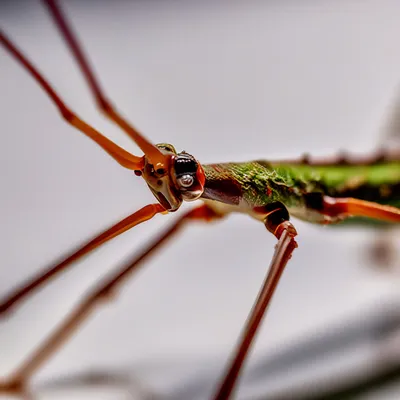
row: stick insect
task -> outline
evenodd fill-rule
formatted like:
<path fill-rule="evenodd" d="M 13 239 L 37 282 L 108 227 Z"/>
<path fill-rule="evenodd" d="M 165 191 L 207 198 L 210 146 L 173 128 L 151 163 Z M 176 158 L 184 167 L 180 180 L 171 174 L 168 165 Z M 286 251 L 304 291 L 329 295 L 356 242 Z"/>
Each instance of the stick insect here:
<path fill-rule="evenodd" d="M 182 216 L 175 225 L 121 272 L 113 274 L 82 302 L 82 308 L 78 309 L 42 347 L 7 380 L 3 384 L 3 389 L 20 390 L 31 376 L 82 322 L 96 302 L 118 288 L 119 284 L 157 247 L 185 224 L 195 220 L 207 222 L 223 218 L 236 211 L 248 214 L 263 223 L 277 239 L 277 247 L 267 277 L 230 365 L 215 394 L 214 399 L 228 399 L 233 392 L 244 361 L 283 270 L 296 247 L 296 229 L 289 219 L 291 215 L 319 224 L 335 223 L 353 216 L 363 217 L 395 223 L 400 223 L 399 198 L 400 164 L 398 155 L 387 157 L 383 155 L 356 160 L 335 160 L 313 163 L 306 158 L 299 162 L 258 162 L 203 165 L 191 154 L 176 151 L 171 144 L 155 145 L 127 123 L 105 97 L 62 13 L 54 1 L 47 1 L 48 8 L 77 60 L 102 111 L 135 141 L 145 155 L 141 157 L 130 154 L 104 137 L 72 112 L 45 79 L 4 33 L 1 37 L 2 44 L 33 76 L 48 94 L 68 122 L 97 143 L 119 164 L 145 179 L 159 203 L 146 206 L 96 237 L 45 274 L 22 285 L 2 302 L 0 310 L 5 312 L 50 278 L 78 259 L 103 243 L 157 214 L 177 211 L 184 201 L 202 200 L 203 204 Z M 331 173 L 336 176 L 339 171 L 339 180 L 333 180 Z"/>

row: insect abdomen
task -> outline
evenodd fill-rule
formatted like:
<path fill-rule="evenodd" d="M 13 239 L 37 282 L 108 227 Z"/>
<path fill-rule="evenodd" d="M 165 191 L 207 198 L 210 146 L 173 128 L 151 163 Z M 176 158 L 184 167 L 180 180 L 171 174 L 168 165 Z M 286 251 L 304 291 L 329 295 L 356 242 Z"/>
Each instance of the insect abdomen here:
<path fill-rule="evenodd" d="M 384 204 L 388 204 L 400 207 L 400 161 L 391 161 L 365 165 L 323 165 L 317 166 L 309 165 L 304 165 L 286 166 L 296 175 L 309 182 L 311 190 L 322 191 L 323 193 L 332 197 L 350 197 Z"/>

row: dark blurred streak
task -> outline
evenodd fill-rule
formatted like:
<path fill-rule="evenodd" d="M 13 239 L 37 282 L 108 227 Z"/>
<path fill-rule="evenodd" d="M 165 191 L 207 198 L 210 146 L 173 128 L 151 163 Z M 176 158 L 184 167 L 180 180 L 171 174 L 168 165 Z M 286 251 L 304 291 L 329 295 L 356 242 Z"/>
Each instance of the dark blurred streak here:
<path fill-rule="evenodd" d="M 400 380 L 400 359 L 395 359 L 390 351 L 380 354 L 380 352 L 394 335 L 400 335 L 400 314 L 398 305 L 393 304 L 365 314 L 360 314 L 332 327 L 327 327 L 324 332 L 318 332 L 277 353 L 274 357 L 268 356 L 262 361 L 249 366 L 243 380 L 243 393 L 249 392 L 254 387 L 262 387 L 262 394 L 239 397 L 250 400 L 273 399 L 330 400 L 348 398 L 363 394 Z M 225 365 L 225 360 L 217 359 L 191 359 L 186 368 L 191 370 L 195 366 L 208 367 L 201 370 L 206 372 L 192 374 L 194 378 L 179 382 L 167 392 L 153 389 L 150 381 L 144 384 L 133 371 L 142 371 L 167 370 L 175 367 L 169 363 L 156 360 L 125 367 L 114 371 L 91 371 L 53 380 L 35 387 L 40 392 L 64 390 L 71 388 L 95 388 L 100 386 L 115 387 L 125 390 L 129 393 L 140 393 L 141 399 L 167 399 L 182 400 L 202 398 L 211 394 L 221 372 L 218 366 Z M 311 365 L 318 365 L 321 359 L 324 364 L 327 359 L 341 353 L 351 358 L 353 349 L 363 344 L 369 344 L 374 354 L 367 362 L 367 371 L 350 378 L 345 370 L 340 376 L 330 377 L 329 382 L 322 383 L 310 376 L 307 381 L 293 385 L 290 378 L 281 385 L 288 388 L 270 392 L 268 383 L 277 377 L 281 378 L 294 369 L 304 369 Z"/>
<path fill-rule="evenodd" d="M 109 388 L 113 387 L 123 390 L 134 398 L 140 393 L 140 400 L 151 400 L 157 398 L 151 391 L 140 384 L 138 380 L 134 378 L 132 372 L 122 371 L 96 371 L 94 370 L 74 375 L 59 378 L 40 386 L 39 393 L 50 392 L 61 392 L 64 390 L 75 389 L 81 389 L 105 387 Z"/>
<path fill-rule="evenodd" d="M 339 387 L 330 387 L 325 389 L 320 389 L 318 393 L 309 394 L 291 391 L 274 396 L 274 400 L 288 400 L 292 399 L 301 400 L 339 400 L 357 398 L 362 395 L 366 395 L 387 385 L 400 381 L 400 363 L 387 368 L 383 368 L 374 375 L 368 375 L 365 379 L 356 381 L 346 385 L 342 385 Z M 251 400 L 261 400 L 272 399 L 268 396 L 261 396 L 257 397 L 252 397 Z M 307 388 L 310 392 L 315 389 Z"/>
<path fill-rule="evenodd" d="M 400 363 L 390 368 L 384 369 L 373 377 L 368 377 L 363 381 L 357 382 L 341 389 L 333 390 L 329 393 L 301 397 L 298 399 L 309 400 L 337 400 L 347 398 L 351 398 L 365 394 L 389 384 L 400 380 Z"/>
<path fill-rule="evenodd" d="M 280 376 L 295 368 L 303 368 L 318 363 L 318 359 L 325 361 L 336 354 L 346 352 L 350 358 L 352 349 L 363 344 L 370 344 L 371 348 L 379 352 L 394 335 L 400 335 L 400 314 L 397 307 L 393 305 L 383 308 L 368 315 L 358 315 L 354 318 L 350 318 L 340 325 L 326 328 L 325 332 L 321 332 L 297 343 L 281 352 L 274 357 L 257 364 L 250 372 L 248 381 L 251 387 L 251 382 L 256 383 L 266 377 L 270 379 L 272 375 Z M 329 383 L 324 385 L 317 382 L 302 385 L 297 390 L 291 389 L 272 396 L 276 399 L 302 399 L 306 400 L 329 399 L 343 399 L 366 393 L 393 382 L 400 381 L 400 360 L 386 359 L 382 353 L 382 357 L 371 362 L 367 373 L 362 376 L 356 376 L 348 383 L 348 376 L 336 377 L 335 384 Z M 256 399 L 263 399 L 272 398 L 264 394 Z"/>
<path fill-rule="evenodd" d="M 264 378 L 267 370 L 269 374 L 278 374 L 285 373 L 289 367 L 293 368 L 297 366 L 302 367 L 307 363 L 314 363 L 316 359 L 331 356 L 338 352 L 348 351 L 364 342 L 377 342 L 376 345 L 385 341 L 385 339 L 400 330 L 400 313 L 392 306 L 368 316 L 357 314 L 357 317 L 350 318 L 341 324 L 334 327 L 327 327 L 324 332 L 318 332 L 314 335 L 287 348 L 274 357 L 270 357 L 263 362 L 258 364 L 256 368 L 250 374 L 249 380 L 253 381 Z"/>

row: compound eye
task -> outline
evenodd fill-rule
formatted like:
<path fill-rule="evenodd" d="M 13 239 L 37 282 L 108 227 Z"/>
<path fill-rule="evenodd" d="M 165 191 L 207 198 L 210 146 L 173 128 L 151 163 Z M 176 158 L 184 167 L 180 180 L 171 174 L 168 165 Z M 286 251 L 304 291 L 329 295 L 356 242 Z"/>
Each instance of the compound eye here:
<path fill-rule="evenodd" d="M 194 160 L 192 156 L 185 154 L 186 155 L 180 154 L 175 160 L 175 173 L 178 178 L 183 176 L 185 175 L 192 174 L 196 173 L 198 165 L 196 161 Z"/>
<path fill-rule="evenodd" d="M 186 174 L 185 175 L 178 177 L 177 180 L 180 186 L 187 188 L 191 187 L 193 185 L 194 181 L 194 179 L 192 175 Z"/>
<path fill-rule="evenodd" d="M 181 193 L 182 197 L 185 201 L 193 201 L 199 198 L 202 194 L 204 190 L 205 177 L 204 172 L 200 164 L 196 161 L 192 155 L 182 152 L 177 155 L 174 162 L 174 173 L 177 186 Z"/>
<path fill-rule="evenodd" d="M 185 153 L 186 154 L 181 153 L 175 160 L 175 173 L 176 179 L 181 188 L 185 188 L 186 189 L 191 187 L 195 183 L 195 179 L 198 166 L 198 164 L 194 158 L 190 155 Z"/>

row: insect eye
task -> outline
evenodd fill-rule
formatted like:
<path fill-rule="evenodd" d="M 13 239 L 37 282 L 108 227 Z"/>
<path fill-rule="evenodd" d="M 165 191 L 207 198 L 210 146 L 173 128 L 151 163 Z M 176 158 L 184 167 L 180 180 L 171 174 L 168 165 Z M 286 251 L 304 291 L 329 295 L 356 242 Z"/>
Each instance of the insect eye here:
<path fill-rule="evenodd" d="M 181 176 L 189 174 L 196 173 L 198 165 L 194 158 L 191 156 L 187 154 L 180 154 L 175 160 L 175 173 L 177 177 L 181 177 Z"/>
<path fill-rule="evenodd" d="M 193 185 L 194 181 L 194 179 L 192 175 L 186 174 L 188 175 L 184 175 L 178 178 L 177 179 L 178 183 L 183 187 L 187 188 Z"/>
<path fill-rule="evenodd" d="M 174 158 L 174 175 L 178 189 L 185 201 L 193 201 L 199 198 L 202 194 L 204 190 L 204 181 L 205 181 L 203 169 L 193 156 L 185 152 L 181 152 Z"/>

